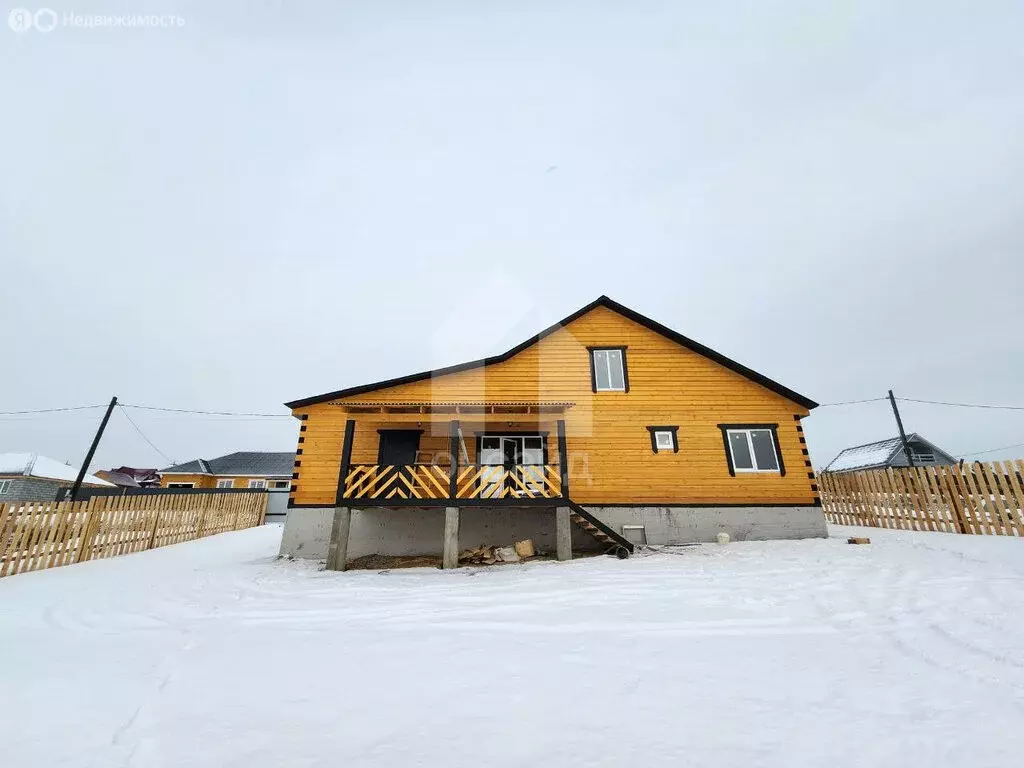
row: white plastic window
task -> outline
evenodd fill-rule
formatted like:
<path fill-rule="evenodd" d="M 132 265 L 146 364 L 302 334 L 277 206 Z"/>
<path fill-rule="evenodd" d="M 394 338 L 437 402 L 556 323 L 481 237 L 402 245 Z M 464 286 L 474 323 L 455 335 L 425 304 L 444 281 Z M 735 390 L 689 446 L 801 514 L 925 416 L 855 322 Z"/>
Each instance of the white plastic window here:
<path fill-rule="evenodd" d="M 771 429 L 755 429 L 733 430 L 728 431 L 728 442 L 734 470 L 738 472 L 770 472 L 779 471 L 779 464 Z"/>
<path fill-rule="evenodd" d="M 623 354 L 621 349 L 594 349 L 592 353 L 592 362 L 594 373 L 595 391 L 625 391 L 625 376 L 623 360 Z"/>

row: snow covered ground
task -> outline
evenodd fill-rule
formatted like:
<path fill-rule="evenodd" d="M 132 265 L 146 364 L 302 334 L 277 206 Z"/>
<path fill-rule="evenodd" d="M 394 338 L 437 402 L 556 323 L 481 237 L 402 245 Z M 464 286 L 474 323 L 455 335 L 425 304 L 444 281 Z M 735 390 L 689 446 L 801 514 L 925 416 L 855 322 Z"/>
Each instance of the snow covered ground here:
<path fill-rule="evenodd" d="M 281 528 L 268 526 L 128 556 L 0 580 L 0 747 L 9 766 L 606 766 L 971 766 L 1021 766 L 1024 749 L 1024 540 L 870 530 L 871 546 L 849 546 L 842 538 L 859 529 L 834 529 L 831 540 L 733 543 L 616 560 L 603 558 L 479 569 L 328 573 L 312 563 L 275 561 Z"/>

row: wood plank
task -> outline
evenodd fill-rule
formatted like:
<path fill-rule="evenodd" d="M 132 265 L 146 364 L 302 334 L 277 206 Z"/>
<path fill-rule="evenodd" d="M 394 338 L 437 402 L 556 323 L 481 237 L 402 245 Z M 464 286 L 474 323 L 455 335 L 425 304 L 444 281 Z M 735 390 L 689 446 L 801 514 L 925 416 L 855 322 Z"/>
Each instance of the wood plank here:
<path fill-rule="evenodd" d="M 37 556 L 37 548 L 46 528 L 46 517 L 48 514 L 48 506 L 44 503 L 37 503 L 34 508 L 33 518 L 32 522 L 33 528 L 32 532 L 27 542 L 25 556 L 22 562 L 22 572 L 31 570 Z"/>
<path fill-rule="evenodd" d="M 994 504 L 1000 518 L 1000 526 L 1003 535 L 1010 535 L 1019 536 L 1020 532 L 1016 526 L 1016 520 L 1010 513 L 1004 497 L 1005 491 L 998 481 L 997 474 L 989 463 L 981 463 L 980 468 L 981 473 L 985 480 L 989 490 L 994 499 Z"/>
<path fill-rule="evenodd" d="M 59 535 L 61 532 L 62 524 L 66 517 L 68 502 L 61 502 L 54 505 L 53 517 L 50 527 L 37 569 L 42 570 L 48 569 L 51 565 L 55 557 L 56 551 L 59 546 Z"/>
<path fill-rule="evenodd" d="M 14 527 L 14 532 L 11 538 L 11 542 L 5 554 L 5 559 L 0 570 L 0 578 L 16 573 L 22 554 L 23 543 L 31 528 L 30 512 L 24 503 L 18 506 L 16 521 Z"/>
<path fill-rule="evenodd" d="M 964 480 L 968 492 L 966 496 L 971 510 L 971 516 L 975 529 L 976 534 L 988 535 L 990 526 L 987 506 L 980 491 L 970 464 L 965 462 L 961 467 L 960 477 Z"/>
<path fill-rule="evenodd" d="M 1024 485 L 1018 476 L 1018 466 L 1011 460 L 1007 460 L 1004 464 L 1005 471 L 1008 478 L 1008 481 L 1013 493 L 1013 501 L 1016 508 L 1016 514 L 1019 526 L 1024 530 Z"/>
<path fill-rule="evenodd" d="M 912 476 L 901 468 L 894 471 L 894 481 L 907 506 L 908 515 L 913 521 L 913 529 L 921 531 L 929 530 L 928 525 L 930 521 L 922 512 L 912 484 Z"/>

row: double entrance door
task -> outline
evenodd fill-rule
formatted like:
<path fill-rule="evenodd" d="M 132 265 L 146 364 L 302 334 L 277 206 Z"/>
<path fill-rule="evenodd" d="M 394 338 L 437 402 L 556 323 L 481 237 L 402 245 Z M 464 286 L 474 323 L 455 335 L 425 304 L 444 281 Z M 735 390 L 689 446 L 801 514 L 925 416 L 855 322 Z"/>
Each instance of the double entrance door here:
<path fill-rule="evenodd" d="M 541 495 L 544 485 L 543 481 L 545 458 L 545 436 L 537 434 L 520 434 L 514 435 L 486 434 L 479 437 L 478 463 L 485 468 L 481 475 L 482 498 L 498 498 L 510 495 L 515 496 Z M 532 470 L 523 470 L 523 466 L 538 467 Z"/>

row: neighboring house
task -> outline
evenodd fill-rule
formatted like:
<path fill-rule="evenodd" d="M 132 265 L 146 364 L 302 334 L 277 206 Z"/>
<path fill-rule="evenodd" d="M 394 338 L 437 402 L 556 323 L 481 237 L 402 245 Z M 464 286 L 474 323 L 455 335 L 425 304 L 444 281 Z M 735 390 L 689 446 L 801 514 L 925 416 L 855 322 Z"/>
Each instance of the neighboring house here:
<path fill-rule="evenodd" d="M 290 488 L 295 453 L 290 452 L 238 452 L 212 459 L 197 459 L 170 467 L 160 471 L 162 488 L 240 489 L 274 489 L 285 490 Z"/>
<path fill-rule="evenodd" d="M 876 469 L 904 467 L 909 466 L 900 436 L 844 449 L 826 466 L 824 471 L 837 473 Z M 906 437 L 915 466 L 955 465 L 958 461 L 951 455 L 916 433 L 910 433 Z"/>
<path fill-rule="evenodd" d="M 116 469 L 96 471 L 95 475 L 119 487 L 126 488 L 155 488 L 160 487 L 160 479 L 157 469 L 153 468 L 142 469 L 123 466 Z"/>
<path fill-rule="evenodd" d="M 530 536 L 545 550 L 575 521 L 574 546 L 586 546 L 588 532 L 601 547 L 642 542 L 660 544 L 713 540 L 720 531 L 738 538 L 786 538 L 827 535 L 800 421 L 818 404 L 810 399 L 604 296 L 502 355 L 298 400 L 285 404 L 301 422 L 290 507 L 282 545 L 283 553 L 324 558 L 334 508 L 350 513 L 348 554 L 437 554 L 441 546 L 442 517 L 459 530 L 460 547 L 507 543 Z"/>
<path fill-rule="evenodd" d="M 75 482 L 79 469 L 35 453 L 2 453 L 0 457 L 0 503 L 19 501 L 55 501 L 60 488 L 68 488 Z M 109 488 L 112 484 L 94 475 L 86 474 L 83 480 L 83 486 Z"/>

